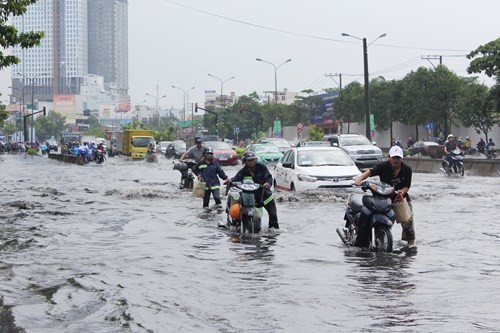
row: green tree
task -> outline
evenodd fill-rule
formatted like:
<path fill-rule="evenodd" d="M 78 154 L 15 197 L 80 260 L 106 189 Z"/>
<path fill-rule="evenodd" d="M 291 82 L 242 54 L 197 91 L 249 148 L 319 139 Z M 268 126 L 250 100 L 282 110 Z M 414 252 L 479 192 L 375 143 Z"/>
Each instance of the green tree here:
<path fill-rule="evenodd" d="M 322 130 L 322 129 L 316 127 L 316 126 L 313 125 L 309 127 L 309 136 L 308 140 L 317 141 L 321 141 L 324 135 L 324 133 Z"/>
<path fill-rule="evenodd" d="M 20 45 L 19 46 L 24 49 L 39 45 L 41 40 L 44 36 L 44 32 L 18 32 L 16 28 L 12 25 L 8 25 L 7 22 L 10 16 L 20 16 L 26 13 L 28 6 L 36 3 L 36 0 L 18 0 L 14 1 L 0 1 L 0 46 L 5 49 Z M 3 51 L 0 51 L 0 70 L 13 64 L 19 63 L 20 59 L 13 55 L 4 55 Z"/>
<path fill-rule="evenodd" d="M 498 122 L 498 113 L 494 113 L 494 105 L 491 90 L 486 85 L 477 83 L 478 82 L 470 82 L 464 86 L 456 104 L 458 118 L 459 118 L 464 126 L 472 126 L 478 134 L 484 133 L 486 137 L 486 142 L 488 139 L 488 134 L 493 126 Z"/>
<path fill-rule="evenodd" d="M 4 125 L 5 120 L 8 118 L 8 113 L 5 111 L 6 107 L 6 106 L 1 103 L 3 102 L 0 102 L 0 127 L 1 129 Z M 1 92 L 0 95 L 1 96 L 2 96 Z"/>
<path fill-rule="evenodd" d="M 497 112 L 500 111 L 500 38 L 497 39 L 479 47 L 466 56 L 469 59 L 473 59 L 467 69 L 468 74 L 484 72 L 487 76 L 496 80 L 496 84 L 490 92 L 490 98 L 494 105 Z"/>
<path fill-rule="evenodd" d="M 498 83 L 500 76 L 500 38 L 499 38 L 484 45 L 479 46 L 478 48 L 467 55 L 467 59 L 473 59 L 470 63 L 469 67 L 467 69 L 468 74 L 476 73 L 480 73 L 484 72 L 488 77 L 495 77 Z"/>
<path fill-rule="evenodd" d="M 57 112 L 51 111 L 45 116 L 38 116 L 35 121 L 34 125 L 36 132 L 37 140 L 45 140 L 51 137 L 57 138 L 60 136 L 60 132 L 64 131 L 65 127 L 65 122 L 66 118 Z"/>
<path fill-rule="evenodd" d="M 4 122 L 2 127 L 0 127 L 6 136 L 8 136 L 14 134 L 17 130 L 16 126 L 10 121 L 8 120 Z"/>
<path fill-rule="evenodd" d="M 344 122 L 365 122 L 364 105 L 364 91 L 363 87 L 360 83 L 355 81 L 347 85 L 342 91 L 339 98 L 335 102 L 334 108 L 340 111 L 338 115 L 342 120 Z M 348 128 L 348 132 L 350 131 Z"/>

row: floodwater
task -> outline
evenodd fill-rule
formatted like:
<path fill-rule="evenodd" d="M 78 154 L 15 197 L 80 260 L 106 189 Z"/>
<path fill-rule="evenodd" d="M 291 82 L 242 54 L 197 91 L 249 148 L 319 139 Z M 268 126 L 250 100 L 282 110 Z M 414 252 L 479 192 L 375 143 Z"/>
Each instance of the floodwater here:
<path fill-rule="evenodd" d="M 217 223 L 225 220 L 225 214 L 206 214 L 201 211 L 201 199 L 192 199 L 189 192 L 176 189 L 180 174 L 172 168 L 172 161 L 161 157 L 158 163 L 133 162 L 121 157 L 111 158 L 101 165 L 72 165 L 43 157 L 27 158 L 21 155 L 0 155 L 0 216 L 0 332 L 72 332 L 443 332 L 500 332 L 500 222 L 500 178 L 475 177 L 447 178 L 442 175 L 414 174 L 412 189 L 418 252 L 406 251 L 400 241 L 401 227 L 397 224 L 393 229 L 397 250 L 390 254 L 377 254 L 344 247 L 334 229 L 341 226 L 347 193 L 343 191 L 316 191 L 305 193 L 276 193 L 281 228 L 278 233 L 265 229 L 261 235 L 238 239 L 217 228 Z M 231 177 L 239 167 L 225 167 Z"/>

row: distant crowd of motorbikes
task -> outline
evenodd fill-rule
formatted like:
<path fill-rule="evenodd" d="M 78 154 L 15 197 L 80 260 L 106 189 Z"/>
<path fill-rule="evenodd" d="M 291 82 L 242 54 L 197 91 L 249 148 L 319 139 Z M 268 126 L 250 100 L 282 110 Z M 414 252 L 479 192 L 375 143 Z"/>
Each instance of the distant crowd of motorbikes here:
<path fill-rule="evenodd" d="M 63 143 L 61 147 L 61 154 L 71 155 L 81 157 L 85 164 L 92 162 L 99 164 L 103 163 L 106 159 L 106 151 L 102 143 L 96 145 L 95 142 L 90 142 L 92 143 L 85 142 L 81 144 L 77 142 L 69 142 L 67 145 Z"/>
<path fill-rule="evenodd" d="M 46 142 L 41 143 L 37 141 L 38 142 L 4 142 L 0 141 L 0 154 L 8 153 L 6 154 L 26 153 L 29 149 L 33 149 L 44 154 L 48 153 L 51 149 L 50 145 Z"/>

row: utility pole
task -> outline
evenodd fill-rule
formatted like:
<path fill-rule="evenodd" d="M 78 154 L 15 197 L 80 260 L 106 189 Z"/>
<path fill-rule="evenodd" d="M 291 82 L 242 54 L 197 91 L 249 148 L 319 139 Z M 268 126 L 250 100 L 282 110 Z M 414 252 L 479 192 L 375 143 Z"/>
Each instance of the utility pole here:
<path fill-rule="evenodd" d="M 325 74 L 325 76 L 330 77 L 333 81 L 339 85 L 339 101 L 341 96 L 342 90 L 342 73 L 331 73 L 329 74 Z M 347 133 L 350 133 L 350 119 L 349 115 L 347 115 L 348 131 Z M 339 107 L 338 113 L 341 114 L 341 102 L 338 103 Z M 337 76 L 339 77 L 339 82 L 338 82 L 332 77 Z"/>
<path fill-rule="evenodd" d="M 436 66 L 429 60 L 438 60 L 439 58 L 439 65 L 442 65 L 442 55 L 429 55 L 425 56 L 423 55 L 422 54 L 421 59 L 426 60 L 428 60 L 435 69 Z"/>

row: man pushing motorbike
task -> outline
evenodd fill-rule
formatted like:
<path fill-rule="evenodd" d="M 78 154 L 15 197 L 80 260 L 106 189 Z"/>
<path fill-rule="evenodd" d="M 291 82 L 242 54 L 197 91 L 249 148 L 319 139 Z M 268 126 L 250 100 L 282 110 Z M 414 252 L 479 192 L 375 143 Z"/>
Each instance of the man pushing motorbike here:
<path fill-rule="evenodd" d="M 270 190 L 272 183 L 272 176 L 265 165 L 257 163 L 257 156 L 252 152 L 248 151 L 244 153 L 242 160 L 244 167 L 238 171 L 234 177 L 225 181 L 226 185 L 232 182 L 242 182 L 245 178 L 249 177 L 257 184 L 263 185 L 260 189 L 255 192 L 255 196 L 256 202 L 259 207 L 264 207 L 268 213 L 269 217 L 269 228 L 279 229 L 276 204 L 271 190 Z"/>
<path fill-rule="evenodd" d="M 369 177 L 378 176 L 382 182 L 392 185 L 396 191 L 402 194 L 406 199 L 412 211 L 412 207 L 410 197 L 408 192 L 411 185 L 412 175 L 412 170 L 410 166 L 402 162 L 404 155 L 402 148 L 398 146 L 392 146 L 389 151 L 388 160 L 378 163 L 372 168 L 365 171 L 355 180 L 354 184 L 360 186 L 362 181 Z M 415 233 L 413 217 L 412 217 L 409 222 L 400 224 L 402 225 L 402 240 L 406 240 L 409 246 L 415 246 Z"/>
<path fill-rule="evenodd" d="M 203 201 L 203 209 L 209 210 L 209 206 L 210 196 L 212 194 L 217 208 L 220 212 L 222 209 L 220 194 L 220 182 L 218 178 L 219 177 L 224 180 L 228 179 L 228 177 L 217 162 L 213 160 L 214 153 L 211 147 L 206 147 L 203 154 L 204 158 L 200 161 L 199 161 L 194 170 L 194 172 L 198 177 L 198 179 L 203 181 L 206 183 L 206 187 L 204 196 Z"/>

